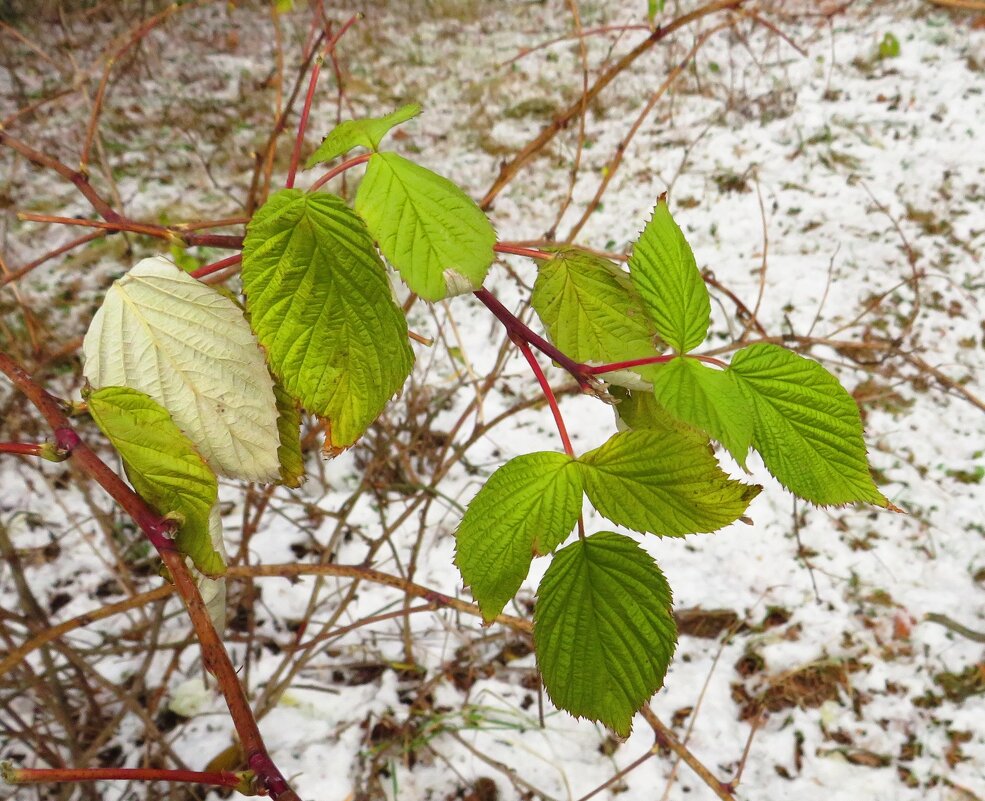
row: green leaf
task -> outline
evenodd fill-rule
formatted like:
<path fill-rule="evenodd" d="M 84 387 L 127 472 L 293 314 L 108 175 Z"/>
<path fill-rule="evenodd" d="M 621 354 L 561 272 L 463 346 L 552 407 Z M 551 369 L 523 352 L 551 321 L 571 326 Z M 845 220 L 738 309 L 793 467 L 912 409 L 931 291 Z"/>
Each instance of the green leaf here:
<path fill-rule="evenodd" d="M 610 532 L 601 532 L 571 544 L 556 554 L 540 584 L 534 619 L 534 636 L 537 661 L 547 693 L 556 706 L 576 716 L 602 722 L 620 736 L 629 735 L 633 716 L 661 686 L 676 644 L 677 628 L 671 612 L 672 596 L 667 581 L 652 559 L 632 539 Z"/>
<path fill-rule="evenodd" d="M 506 463 L 493 474 L 471 502 L 457 530 L 456 562 L 466 583 L 470 587 L 487 623 L 494 620 L 517 592 L 528 572 L 533 556 L 549 553 L 568 536 L 580 515 L 582 504 L 582 482 L 573 459 L 565 454 L 540 452 L 519 456 Z"/>
<path fill-rule="evenodd" d="M 256 338 L 237 304 L 183 272 L 163 257 L 144 259 L 110 287 L 86 334 L 83 345 L 85 376 L 93 387 L 126 386 L 147 394 L 168 410 L 177 426 L 190 438 L 212 469 L 226 476 L 257 481 L 274 481 L 280 473 L 277 461 L 277 411 L 272 387 L 273 383 Z"/>
<path fill-rule="evenodd" d="M 620 387 L 610 387 L 609 392 L 617 402 L 615 406 L 616 415 L 623 428 L 634 430 L 648 430 L 656 432 L 667 432 L 690 439 L 704 446 L 708 446 L 707 437 L 691 426 L 672 416 L 656 399 L 652 391 L 628 391 Z"/>
<path fill-rule="evenodd" d="M 255 215 L 248 228 L 243 250 L 242 279 L 253 327 L 266 350 L 273 372 L 288 391 L 304 408 L 328 420 L 330 432 L 326 446 L 334 450 L 351 445 L 379 414 L 389 399 L 401 388 L 413 365 L 413 354 L 408 343 L 406 319 L 394 301 L 386 271 L 361 220 L 337 196 L 321 193 L 310 195 L 293 189 L 275 193 Z"/>
<path fill-rule="evenodd" d="M 648 532 L 663 536 L 678 536 L 715 531 L 739 519 L 760 489 L 731 479 L 720 469 L 707 444 L 686 435 L 642 430 L 617 433 L 599 448 L 579 457 L 586 493 L 597 511 L 615 523 L 640 532 Z"/>
<path fill-rule="evenodd" d="M 880 42 L 878 49 L 878 56 L 880 60 L 899 57 L 901 50 L 900 42 L 896 36 L 890 32 L 886 32 Z"/>
<path fill-rule="evenodd" d="M 320 163 L 328 162 L 358 146 L 374 151 L 378 150 L 381 141 L 392 128 L 420 114 L 421 106 L 415 103 L 403 106 L 392 113 L 383 117 L 343 121 L 330 132 L 306 162 L 305 168 L 308 169 Z"/>
<path fill-rule="evenodd" d="M 819 505 L 839 505 L 854 502 L 868 502 L 885 507 L 889 502 L 877 489 L 869 472 L 860 416 L 854 400 L 835 378 L 818 363 L 773 344 L 757 344 L 737 351 L 729 368 L 754 408 L 753 445 L 760 453 L 767 468 L 783 485 L 798 496 Z"/>
<path fill-rule="evenodd" d="M 278 413 L 278 429 L 279 437 L 278 458 L 280 465 L 280 483 L 295 489 L 301 485 L 305 472 L 300 437 L 300 412 L 295 401 L 279 382 L 275 382 L 274 391 Z"/>
<path fill-rule="evenodd" d="M 494 257 L 495 231 L 475 202 L 450 181 L 394 153 L 376 153 L 371 158 L 355 199 L 355 210 L 364 220 L 383 253 L 413 291 L 426 300 L 434 301 L 480 288 Z"/>
<path fill-rule="evenodd" d="M 210 514 L 217 501 L 217 480 L 192 443 L 177 427 L 166 409 L 144 393 L 126 387 L 106 387 L 91 393 L 87 400 L 91 416 L 122 457 L 127 476 L 135 491 L 161 515 L 176 514 L 182 522 L 174 537 L 180 552 L 190 557 L 201 572 L 211 576 L 221 575 L 226 568 L 222 556 L 213 546 L 210 530 Z"/>
<path fill-rule="evenodd" d="M 686 353 L 701 344 L 707 333 L 710 320 L 710 299 L 692 251 L 682 232 L 670 214 L 665 196 L 661 196 L 650 220 L 633 248 L 629 263 L 632 280 L 660 336 L 679 353 Z"/>
<path fill-rule="evenodd" d="M 731 373 L 711 368 L 692 358 L 680 357 L 659 366 L 653 381 L 653 390 L 656 400 L 673 416 L 703 431 L 724 446 L 742 467 L 745 461 L 752 439 L 753 421 L 751 404 L 744 396 Z"/>
<path fill-rule="evenodd" d="M 572 248 L 562 250 L 538 266 L 538 275 L 531 298 L 531 303 L 544 324 L 552 341 L 562 352 L 580 362 L 602 364 L 658 356 L 659 352 L 655 346 L 656 331 L 643 309 L 638 295 L 628 274 L 613 263 L 595 255 Z M 653 366 L 634 368 L 635 373 L 652 381 Z M 605 381 L 620 383 L 611 373 L 602 376 Z"/>

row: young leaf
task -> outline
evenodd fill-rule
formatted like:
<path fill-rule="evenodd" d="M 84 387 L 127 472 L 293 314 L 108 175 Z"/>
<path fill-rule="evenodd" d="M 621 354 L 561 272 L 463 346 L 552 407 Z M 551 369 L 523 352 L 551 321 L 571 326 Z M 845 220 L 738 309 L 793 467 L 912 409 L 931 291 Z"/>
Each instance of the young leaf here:
<path fill-rule="evenodd" d="M 571 248 L 562 250 L 538 266 L 538 275 L 531 298 L 532 305 L 547 329 L 552 342 L 564 353 L 581 362 L 608 363 L 658 356 L 659 352 L 654 344 L 656 331 L 642 308 L 641 302 L 628 274 L 612 263 L 593 254 Z M 652 381 L 653 366 L 634 368 L 636 373 Z M 604 374 L 603 379 L 617 383 L 610 374 Z"/>
<path fill-rule="evenodd" d="M 358 146 L 374 151 L 378 149 L 382 139 L 392 128 L 420 114 L 421 106 L 415 103 L 403 106 L 392 113 L 383 117 L 342 121 L 323 140 L 319 146 L 306 162 L 305 168 L 309 169 L 317 164 L 328 162 Z"/>
<path fill-rule="evenodd" d="M 576 716 L 602 722 L 620 736 L 629 735 L 633 716 L 661 686 L 676 644 L 677 630 L 671 611 L 672 597 L 668 583 L 652 559 L 632 539 L 610 532 L 601 532 L 569 545 L 556 554 L 540 584 L 534 618 L 534 637 L 537 660 L 546 690 L 554 705 Z"/>
<path fill-rule="evenodd" d="M 274 391 L 278 413 L 278 427 L 279 437 L 278 458 L 280 466 L 280 483 L 288 487 L 296 488 L 301 485 L 305 472 L 300 437 L 300 412 L 294 400 L 279 382 L 274 382 Z"/>
<path fill-rule="evenodd" d="M 656 400 L 673 416 L 703 431 L 724 446 L 742 467 L 745 461 L 752 439 L 753 420 L 751 405 L 738 387 L 732 374 L 711 368 L 692 358 L 680 357 L 658 366 L 653 382 L 653 390 Z"/>
<path fill-rule="evenodd" d="M 616 400 L 615 410 L 620 430 L 648 430 L 661 433 L 668 432 L 693 440 L 705 447 L 709 445 L 707 437 L 695 428 L 672 416 L 656 399 L 652 391 L 628 391 L 621 387 L 610 387 L 609 392 Z"/>
<path fill-rule="evenodd" d="M 615 523 L 640 532 L 648 532 L 663 536 L 677 536 L 714 531 L 733 522 L 743 515 L 749 503 L 760 492 L 760 487 L 747 485 L 731 479 L 720 469 L 706 443 L 686 435 L 643 430 L 617 433 L 599 448 L 579 457 L 586 492 L 591 502 L 600 513 Z"/>
<path fill-rule="evenodd" d="M 143 392 L 165 407 L 215 472 L 231 477 L 264 482 L 276 480 L 280 472 L 277 460 L 277 413 L 270 375 L 254 335 L 236 304 L 188 275 L 162 257 L 144 259 L 110 287 L 89 328 L 83 344 L 84 374 L 93 387 L 124 386 Z"/>
<path fill-rule="evenodd" d="M 217 480 L 191 442 L 177 427 L 166 410 L 147 394 L 125 387 L 106 387 L 91 393 L 87 399 L 91 416 L 122 457 L 126 474 L 135 491 L 160 515 L 177 514 L 182 521 L 175 538 L 178 550 L 192 559 L 199 571 L 210 576 L 221 575 L 225 569 L 224 559 L 213 545 L 210 527 L 210 514 L 217 501 Z"/>
<path fill-rule="evenodd" d="M 889 503 L 877 489 L 869 472 L 860 416 L 854 400 L 835 378 L 818 363 L 773 344 L 757 344 L 737 351 L 729 368 L 754 408 L 753 445 L 760 453 L 767 468 L 786 487 L 795 494 L 818 505 L 839 505 L 854 502 L 868 502 L 885 507 Z"/>
<path fill-rule="evenodd" d="M 329 420 L 330 430 L 329 448 L 343 448 L 352 444 L 378 415 L 388 400 L 401 388 L 413 365 L 413 354 L 408 343 L 406 319 L 393 300 L 386 271 L 361 220 L 337 196 L 321 193 L 310 195 L 291 188 L 274 194 L 255 215 L 248 228 L 243 250 L 242 279 L 252 323 L 262 345 L 266 348 L 272 369 L 287 391 L 306 409 Z"/>
<path fill-rule="evenodd" d="M 430 302 L 477 289 L 481 286 L 494 257 L 495 231 L 475 202 L 450 181 L 394 153 L 376 153 L 371 158 L 355 199 L 355 210 L 364 220 L 383 253 L 413 291 Z"/>
<path fill-rule="evenodd" d="M 629 262 L 631 278 L 660 336 L 679 353 L 683 354 L 698 346 L 705 339 L 710 319 L 710 302 L 708 293 L 691 249 L 682 232 L 670 214 L 665 196 L 661 196 L 650 220 L 634 246 Z"/>
<path fill-rule="evenodd" d="M 466 584 L 470 586 L 487 622 L 494 620 L 518 590 L 528 572 L 533 556 L 549 553 L 571 533 L 581 511 L 583 493 L 581 479 L 572 459 L 565 454 L 538 452 L 516 457 L 498 469 L 488 480 L 469 505 L 457 531 L 456 561 Z"/>

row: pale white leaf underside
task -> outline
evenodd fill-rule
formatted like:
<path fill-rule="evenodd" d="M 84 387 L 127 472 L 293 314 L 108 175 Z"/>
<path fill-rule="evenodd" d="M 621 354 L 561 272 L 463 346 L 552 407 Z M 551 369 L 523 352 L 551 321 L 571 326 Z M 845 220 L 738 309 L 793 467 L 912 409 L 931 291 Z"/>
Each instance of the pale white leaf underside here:
<path fill-rule="evenodd" d="M 86 335 L 83 346 L 85 376 L 93 387 L 123 386 L 144 392 L 167 409 L 176 424 L 190 439 L 215 472 L 231 477 L 257 481 L 275 481 L 279 478 L 277 413 L 272 381 L 256 339 L 237 304 L 189 276 L 163 257 L 146 258 L 111 286 Z"/>

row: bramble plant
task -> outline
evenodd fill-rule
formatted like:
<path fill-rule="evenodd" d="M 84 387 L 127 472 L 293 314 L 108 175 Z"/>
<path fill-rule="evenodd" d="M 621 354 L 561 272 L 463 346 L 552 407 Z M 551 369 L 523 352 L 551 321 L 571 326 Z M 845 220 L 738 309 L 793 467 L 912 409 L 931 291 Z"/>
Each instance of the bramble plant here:
<path fill-rule="evenodd" d="M 189 273 L 162 256 L 142 260 L 108 290 L 83 342 L 86 409 L 121 457 L 133 494 L 82 444 L 56 402 L 4 355 L 0 366 L 36 403 L 56 429 L 55 445 L 39 456 L 78 456 L 142 525 L 181 591 L 244 741 L 249 771 L 213 776 L 210 782 L 285 798 L 295 797 L 264 751 L 227 657 L 202 616 L 203 599 L 221 629 L 226 558 L 221 539 L 217 477 L 298 487 L 304 472 L 300 433 L 301 409 L 324 422 L 326 454 L 336 454 L 356 443 L 410 377 L 415 357 L 404 311 L 393 298 L 388 265 L 415 295 L 430 303 L 471 292 L 502 322 L 546 395 L 562 448 L 521 455 L 500 466 L 471 500 L 457 528 L 455 561 L 487 624 L 496 621 L 522 585 L 535 558 L 551 559 L 539 587 L 532 625 L 536 658 L 546 691 L 556 706 L 627 736 L 635 714 L 661 686 L 677 642 L 671 589 L 653 558 L 627 533 L 587 530 L 582 514 L 584 498 L 614 526 L 646 536 L 675 537 L 717 531 L 744 518 L 761 487 L 728 477 L 715 455 L 715 442 L 742 468 L 753 449 L 777 481 L 796 496 L 819 506 L 865 503 L 893 509 L 871 479 L 858 409 L 839 381 L 817 362 L 768 341 L 747 345 L 726 361 L 699 353 L 710 324 L 710 294 L 666 196 L 659 198 L 630 253 L 627 270 L 592 251 L 569 245 L 540 250 L 500 241 L 482 209 L 450 180 L 385 148 L 386 134 L 421 112 L 409 104 L 384 117 L 344 121 L 329 133 L 305 165 L 310 169 L 348 156 L 305 191 L 294 187 L 304 116 L 287 185 L 256 210 L 247 224 L 241 255 Z M 558 403 L 534 351 L 568 371 L 582 390 L 615 407 L 620 429 L 589 453 L 575 453 Z M 515 317 L 483 285 L 498 252 L 530 257 L 538 267 L 531 303 L 546 332 L 543 338 Z M 242 300 L 197 280 L 241 261 Z M 332 178 L 354 169 L 365 169 L 352 205 L 323 188 Z M 27 771 L 7 768 L 10 781 L 28 781 Z"/>

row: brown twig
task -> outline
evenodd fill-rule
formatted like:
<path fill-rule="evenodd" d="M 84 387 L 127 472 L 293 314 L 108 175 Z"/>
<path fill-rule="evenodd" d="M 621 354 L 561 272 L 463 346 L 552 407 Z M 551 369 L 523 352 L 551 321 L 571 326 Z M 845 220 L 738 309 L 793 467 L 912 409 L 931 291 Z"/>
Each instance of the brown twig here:
<path fill-rule="evenodd" d="M 177 12 L 198 6 L 211 0 L 200 0 L 186 4 L 172 4 L 157 14 L 143 21 L 132 30 L 131 34 L 123 44 L 113 52 L 108 59 L 97 89 L 92 111 L 81 149 L 79 172 L 84 175 L 88 175 L 88 165 L 90 152 L 95 139 L 98 122 L 111 74 L 116 62 L 155 27 Z"/>
<path fill-rule="evenodd" d="M 0 763 L 0 775 L 7 782 L 14 785 L 108 781 L 159 781 L 198 784 L 229 788 L 238 788 L 244 783 L 244 777 L 231 771 L 207 772 L 142 768 L 86 768 L 36 769 L 8 767 Z"/>
<path fill-rule="evenodd" d="M 51 169 L 75 185 L 80 192 L 92 206 L 98 214 L 108 221 L 117 221 L 121 217 L 112 208 L 95 190 L 89 182 L 87 175 L 81 171 L 72 169 L 61 162 L 45 154 L 17 139 L 0 129 L 0 144 L 6 145 L 22 155 L 33 163 Z"/>
<path fill-rule="evenodd" d="M 70 632 L 100 620 L 140 607 L 157 600 L 171 596 L 174 592 L 174 585 L 167 584 L 119 602 L 95 609 L 59 624 L 50 626 L 18 647 L 11 649 L 0 662 L 0 676 L 10 672 L 32 652 L 46 644 L 61 637 Z"/>
<path fill-rule="evenodd" d="M 0 288 L 16 281 L 46 262 L 78 247 L 112 233 L 104 230 L 100 230 L 74 239 L 13 271 L 3 277 L 0 281 Z"/>
<path fill-rule="evenodd" d="M 528 161 L 545 146 L 579 114 L 585 104 L 590 104 L 613 80 L 653 47 L 681 28 L 716 12 L 733 9 L 741 5 L 746 0 L 715 0 L 673 20 L 669 24 L 654 31 L 615 64 L 599 76 L 591 87 L 563 111 L 533 139 L 510 160 L 501 166 L 499 174 L 480 202 L 480 208 L 488 209 L 498 195 Z"/>
<path fill-rule="evenodd" d="M 640 713 L 650 725 L 653 730 L 658 745 L 667 747 L 688 765 L 694 772 L 717 797 L 723 801 L 735 801 L 734 797 L 726 784 L 717 779 L 711 771 L 679 740 L 674 732 L 666 726 L 648 706 L 644 706 Z"/>
<path fill-rule="evenodd" d="M 944 7 L 965 10 L 985 12 L 985 0 L 927 0 L 932 4 Z"/>
<path fill-rule="evenodd" d="M 708 39 L 716 33 L 731 26 L 735 23 L 731 20 L 716 26 L 701 34 L 688 52 L 669 73 L 659 87 L 653 92 L 627 133 L 616 146 L 615 152 L 603 170 L 603 175 L 595 194 L 579 219 L 572 227 L 565 238 L 566 243 L 572 242 L 598 208 L 600 202 L 615 174 L 622 164 L 627 148 L 657 103 L 685 70 Z"/>

